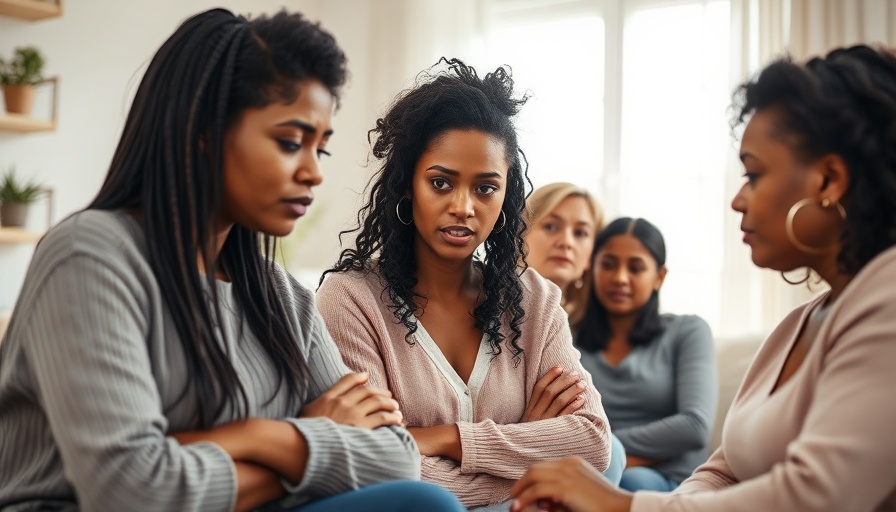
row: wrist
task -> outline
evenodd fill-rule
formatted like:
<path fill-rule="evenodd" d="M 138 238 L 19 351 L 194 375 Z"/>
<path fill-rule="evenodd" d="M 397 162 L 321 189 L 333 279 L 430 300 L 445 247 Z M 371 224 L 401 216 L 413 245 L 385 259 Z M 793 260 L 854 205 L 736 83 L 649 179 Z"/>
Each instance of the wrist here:
<path fill-rule="evenodd" d="M 616 489 L 614 493 L 614 497 L 611 508 L 614 512 L 630 512 L 632 506 L 634 493 L 629 492 Z"/>

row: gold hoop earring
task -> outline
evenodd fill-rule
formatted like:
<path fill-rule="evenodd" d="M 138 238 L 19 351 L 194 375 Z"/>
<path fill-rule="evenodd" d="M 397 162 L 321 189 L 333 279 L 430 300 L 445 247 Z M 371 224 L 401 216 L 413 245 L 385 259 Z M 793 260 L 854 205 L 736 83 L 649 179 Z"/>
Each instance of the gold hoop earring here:
<path fill-rule="evenodd" d="M 501 211 L 501 217 L 502 221 L 501 226 L 495 229 L 493 229 L 493 233 L 499 233 L 503 230 L 506 225 L 506 215 L 502 209 Z"/>
<path fill-rule="evenodd" d="M 413 220 L 413 219 L 409 221 L 404 221 L 401 217 L 399 208 L 401 203 L 407 198 L 403 197 L 402 197 L 396 205 L 395 212 L 396 212 L 396 216 L 401 223 L 406 226 L 412 224 Z"/>
<path fill-rule="evenodd" d="M 805 276 L 803 279 L 796 281 L 792 281 L 787 278 L 784 271 L 780 272 L 782 279 L 787 283 L 791 285 L 799 285 L 807 282 L 810 278 L 811 271 L 807 268 L 806 271 Z"/>
<path fill-rule="evenodd" d="M 796 238 L 795 231 L 793 226 L 795 217 L 799 210 L 803 207 L 811 203 L 816 200 L 809 198 L 805 198 L 793 204 L 790 209 L 786 218 L 785 227 L 786 233 L 789 240 L 796 248 L 806 253 L 815 255 L 824 253 L 828 248 L 820 248 L 812 247 L 802 243 Z M 836 208 L 842 220 L 845 222 L 847 217 L 846 212 L 842 205 L 837 200 L 833 204 Z M 821 206 L 827 210 L 832 204 L 828 198 L 823 198 L 820 202 Z"/>

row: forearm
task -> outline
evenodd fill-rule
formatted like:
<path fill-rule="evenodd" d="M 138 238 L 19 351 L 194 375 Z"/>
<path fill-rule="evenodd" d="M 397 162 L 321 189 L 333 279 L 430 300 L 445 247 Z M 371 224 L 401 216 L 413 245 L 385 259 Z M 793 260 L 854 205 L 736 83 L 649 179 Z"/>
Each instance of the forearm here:
<path fill-rule="evenodd" d="M 613 429 L 613 432 L 626 448 L 627 453 L 635 454 L 641 457 L 656 460 L 664 460 L 678 456 L 686 452 L 704 448 L 708 441 L 710 432 L 708 422 L 698 414 L 680 413 L 650 423 L 624 428 Z"/>
<path fill-rule="evenodd" d="M 609 465 L 611 446 L 610 436 L 606 424 L 597 416 L 586 413 L 563 415 L 557 418 L 526 423 L 499 425 L 490 420 L 477 423 L 459 423 L 463 447 L 463 457 L 461 467 L 463 473 L 486 473 L 513 480 L 519 479 L 530 465 L 537 462 L 573 455 L 582 457 L 600 471 L 605 471 Z"/>
<path fill-rule="evenodd" d="M 238 492 L 235 510 L 240 511 L 252 510 L 264 504 L 281 498 L 285 493 L 280 481 L 280 475 L 265 467 L 249 463 L 237 462 L 235 464 L 237 475 Z"/>
<path fill-rule="evenodd" d="M 437 484 L 454 494 L 465 507 L 472 508 L 507 501 L 510 497 L 510 491 L 513 481 L 484 473 L 472 474 L 462 474 L 457 463 L 446 458 L 424 456 L 421 460 L 421 473 L 422 480 Z"/>
<path fill-rule="evenodd" d="M 416 427 L 408 428 L 408 432 L 413 436 L 422 455 L 427 456 L 440 456 L 447 457 L 459 462 L 463 459 L 463 453 L 461 439 L 458 427 L 454 424 L 443 424 L 429 427 Z"/>
<path fill-rule="evenodd" d="M 236 463 L 248 463 L 264 467 L 293 482 L 300 482 L 304 474 L 308 456 L 307 442 L 300 432 L 291 424 L 285 421 L 257 418 L 229 423 L 211 429 L 176 433 L 171 435 L 182 444 L 189 444 L 204 441 L 215 443 L 228 453 Z"/>

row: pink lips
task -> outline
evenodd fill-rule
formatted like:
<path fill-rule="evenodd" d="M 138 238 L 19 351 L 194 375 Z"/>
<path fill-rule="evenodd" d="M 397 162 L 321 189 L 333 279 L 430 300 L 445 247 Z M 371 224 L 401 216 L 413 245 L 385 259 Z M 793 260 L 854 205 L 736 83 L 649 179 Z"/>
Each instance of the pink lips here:
<path fill-rule="evenodd" d="M 449 226 L 444 228 L 440 229 L 440 233 L 443 239 L 449 244 L 457 246 L 464 246 L 472 240 L 474 233 L 472 230 L 464 226 Z"/>
<path fill-rule="evenodd" d="M 310 206 L 313 201 L 313 197 L 307 196 L 303 196 L 281 200 L 283 202 L 295 217 L 300 217 L 306 214 L 308 206 Z"/>
<path fill-rule="evenodd" d="M 564 257 L 558 257 L 554 256 L 556 257 L 550 257 L 549 260 L 554 263 L 556 264 L 565 265 L 572 265 L 572 261 L 568 258 Z"/>

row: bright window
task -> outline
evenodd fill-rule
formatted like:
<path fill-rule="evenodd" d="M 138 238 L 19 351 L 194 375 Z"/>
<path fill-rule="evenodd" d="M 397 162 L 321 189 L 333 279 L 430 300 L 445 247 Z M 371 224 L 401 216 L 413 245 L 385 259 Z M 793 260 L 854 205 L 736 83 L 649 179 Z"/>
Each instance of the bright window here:
<path fill-rule="evenodd" d="M 619 216 L 644 217 L 658 226 L 666 237 L 669 275 L 662 293 L 662 308 L 668 312 L 700 314 L 718 332 L 720 317 L 722 258 L 724 247 L 725 169 L 730 141 L 726 113 L 730 98 L 729 72 L 730 6 L 727 0 L 668 1 L 574 0 L 552 4 L 530 0 L 490 0 L 486 42 L 490 63 L 510 63 L 518 84 L 532 90 L 532 98 L 518 121 L 522 146 L 530 161 L 529 175 L 535 186 L 555 181 L 571 181 L 595 191 L 611 218 Z"/>
<path fill-rule="evenodd" d="M 604 93 L 604 21 L 596 15 L 526 23 L 498 24 L 489 33 L 487 44 L 489 65 L 485 68 L 491 70 L 504 63 L 511 66 L 516 84 L 528 90 L 531 95 L 518 120 L 520 144 L 529 161 L 529 175 L 535 187 L 554 181 L 576 182 L 596 191 L 603 167 Z"/>

